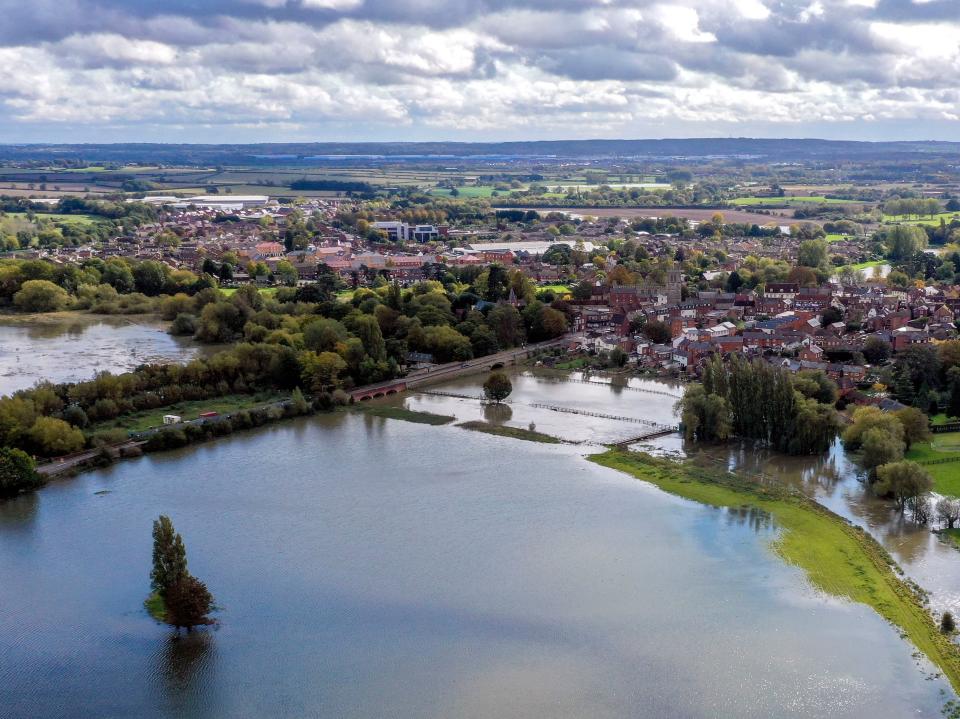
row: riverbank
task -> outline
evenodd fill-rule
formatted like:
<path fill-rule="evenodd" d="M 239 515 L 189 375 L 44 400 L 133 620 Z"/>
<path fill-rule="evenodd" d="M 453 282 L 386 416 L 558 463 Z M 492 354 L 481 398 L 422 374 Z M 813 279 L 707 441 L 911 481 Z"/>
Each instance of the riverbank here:
<path fill-rule="evenodd" d="M 754 507 L 769 514 L 782 532 L 771 548 L 786 561 L 804 570 L 812 585 L 825 593 L 868 605 L 893 625 L 947 677 L 955 690 L 960 690 L 960 648 L 943 635 L 925 606 L 922 594 L 898 576 L 902 571 L 875 539 L 808 497 L 777 487 L 760 486 L 742 477 L 720 470 L 655 458 L 645 454 L 611 450 L 588 458 L 595 463 L 624 472 L 673 494 L 708 505 L 724 508 Z"/>

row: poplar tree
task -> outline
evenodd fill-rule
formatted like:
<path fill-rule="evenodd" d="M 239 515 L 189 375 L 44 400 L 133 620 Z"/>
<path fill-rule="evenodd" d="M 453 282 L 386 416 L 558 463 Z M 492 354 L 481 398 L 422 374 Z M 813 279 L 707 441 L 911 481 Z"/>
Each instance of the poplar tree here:
<path fill-rule="evenodd" d="M 187 568 L 186 551 L 181 535 L 176 532 L 170 518 L 163 514 L 153 523 L 153 568 L 151 572 L 151 585 L 154 591 L 164 597 L 168 589 L 188 574 Z"/>

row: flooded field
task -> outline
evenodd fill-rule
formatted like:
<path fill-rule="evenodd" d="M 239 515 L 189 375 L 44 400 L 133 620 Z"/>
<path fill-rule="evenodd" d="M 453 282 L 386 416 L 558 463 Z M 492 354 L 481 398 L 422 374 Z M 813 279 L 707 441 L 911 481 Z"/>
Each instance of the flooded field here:
<path fill-rule="evenodd" d="M 158 319 L 137 316 L 133 318 L 61 313 L 56 315 L 0 317 L 0 396 L 31 386 L 43 378 L 56 383 L 88 379 L 100 371 L 120 372 L 130 370 L 143 363 L 156 362 L 185 362 L 199 353 L 214 351 L 187 338 L 174 337 L 166 333 L 167 323 Z"/>

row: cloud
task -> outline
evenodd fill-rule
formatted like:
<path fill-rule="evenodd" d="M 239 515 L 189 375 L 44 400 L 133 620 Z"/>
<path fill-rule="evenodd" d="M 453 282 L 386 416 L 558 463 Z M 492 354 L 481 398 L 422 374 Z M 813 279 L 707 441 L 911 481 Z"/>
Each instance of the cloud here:
<path fill-rule="evenodd" d="M 216 125 L 223 139 L 277 140 L 368 132 L 381 137 L 546 137 L 636 136 L 640 128 L 701 127 L 703 134 L 764 126 L 782 134 L 845 122 L 886 128 L 888 122 L 948 122 L 960 114 L 953 78 L 960 72 L 960 24 L 955 0 L 397 0 L 45 0 L 0 0 L 0 132 L 11 139 L 30 136 L 40 127 L 62 139 L 98 135 L 107 125 L 126 138 L 191 138 Z"/>

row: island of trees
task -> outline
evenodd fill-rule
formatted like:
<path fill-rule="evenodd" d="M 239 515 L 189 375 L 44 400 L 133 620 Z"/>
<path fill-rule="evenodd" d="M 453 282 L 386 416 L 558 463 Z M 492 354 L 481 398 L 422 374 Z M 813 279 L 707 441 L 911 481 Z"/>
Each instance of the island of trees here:
<path fill-rule="evenodd" d="M 149 612 L 155 618 L 179 629 L 184 627 L 189 631 L 192 627 L 214 623 L 208 616 L 213 606 L 213 598 L 204 583 L 190 574 L 187 568 L 186 550 L 181 535 L 175 531 L 172 521 L 166 515 L 161 515 L 153 524 L 153 547 L 151 581 L 152 593 L 145 602 Z"/>

